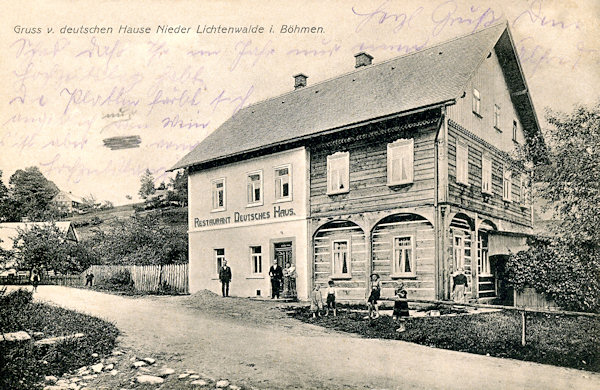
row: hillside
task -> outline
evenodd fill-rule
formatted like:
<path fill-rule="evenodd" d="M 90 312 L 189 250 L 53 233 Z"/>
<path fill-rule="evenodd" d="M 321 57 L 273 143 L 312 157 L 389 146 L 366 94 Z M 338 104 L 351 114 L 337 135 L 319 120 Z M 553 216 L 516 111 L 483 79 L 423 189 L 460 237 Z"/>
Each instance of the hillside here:
<path fill-rule="evenodd" d="M 127 219 L 137 215 L 154 215 L 158 216 L 162 224 L 174 227 L 187 233 L 187 207 L 174 207 L 141 211 L 136 211 L 135 208 L 144 204 L 139 203 L 119 206 L 106 210 L 100 210 L 94 211 L 81 215 L 75 215 L 64 220 L 67 221 L 72 221 L 81 241 L 88 238 L 92 235 L 94 230 L 105 230 L 118 221 Z"/>

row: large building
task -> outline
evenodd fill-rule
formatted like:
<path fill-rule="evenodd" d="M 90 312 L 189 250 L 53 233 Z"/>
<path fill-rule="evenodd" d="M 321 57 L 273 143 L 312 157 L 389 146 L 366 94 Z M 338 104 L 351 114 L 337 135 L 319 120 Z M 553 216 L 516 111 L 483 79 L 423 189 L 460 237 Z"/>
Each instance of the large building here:
<path fill-rule="evenodd" d="M 365 299 L 370 273 L 381 275 L 384 295 L 392 296 L 394 288 L 403 282 L 411 298 L 450 299 L 453 273 L 460 268 L 467 273 L 469 298 L 482 302 L 502 295 L 503 258 L 511 251 L 519 250 L 532 227 L 532 215 L 527 193 L 529 181 L 512 157 L 515 150 L 541 131 L 508 27 L 504 23 L 419 51 L 376 64 L 368 53 L 357 53 L 354 71 L 308 87 L 306 75 L 295 75 L 295 90 L 241 109 L 172 168 L 189 168 L 190 291 L 207 288 L 218 292 L 217 267 L 225 256 L 234 270 L 233 294 L 245 296 L 264 295 L 269 289 L 267 267 L 287 247 L 298 272 L 298 297 L 305 298 L 315 283 L 323 286 L 334 279 L 340 300 Z"/>

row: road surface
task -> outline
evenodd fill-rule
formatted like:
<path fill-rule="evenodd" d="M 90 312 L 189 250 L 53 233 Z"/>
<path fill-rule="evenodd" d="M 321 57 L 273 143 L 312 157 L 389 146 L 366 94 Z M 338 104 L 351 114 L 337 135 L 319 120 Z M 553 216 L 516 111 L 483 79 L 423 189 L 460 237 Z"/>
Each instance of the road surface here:
<path fill-rule="evenodd" d="M 121 331 L 120 345 L 142 355 L 153 355 L 169 362 L 169 367 L 196 370 L 218 378 L 228 378 L 234 382 L 259 388 L 278 389 L 302 388 L 337 389 L 546 389 L 600 389 L 600 374 L 539 364 L 431 348 L 399 341 L 365 339 L 324 329 L 289 318 L 270 319 L 267 312 L 276 310 L 272 302 L 255 302 L 240 298 L 201 297 L 192 296 L 180 297 L 153 296 L 139 297 L 124 297 L 87 290 L 56 286 L 39 286 L 35 300 L 45 301 L 100 317 L 113 322 Z M 267 314 L 263 316 L 255 311 L 258 304 Z M 228 299 L 226 309 L 220 310 L 218 305 Z"/>

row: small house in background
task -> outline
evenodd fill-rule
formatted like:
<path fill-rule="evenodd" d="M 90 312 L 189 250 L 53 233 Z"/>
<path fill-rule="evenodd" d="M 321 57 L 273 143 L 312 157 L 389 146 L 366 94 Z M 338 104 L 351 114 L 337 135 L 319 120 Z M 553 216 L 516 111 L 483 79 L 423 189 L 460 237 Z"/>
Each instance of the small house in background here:
<path fill-rule="evenodd" d="M 504 292 L 503 265 L 507 254 L 522 249 L 526 238 L 533 230 L 529 179 L 512 156 L 520 146 L 541 135 L 539 124 L 508 25 L 498 24 L 429 48 L 379 63 L 368 53 L 357 53 L 353 71 L 310 86 L 305 74 L 297 74 L 291 92 L 243 108 L 206 138 L 172 168 L 189 168 L 190 292 L 205 288 L 219 292 L 217 270 L 225 258 L 234 272 L 233 295 L 258 295 L 269 288 L 268 265 L 290 261 L 298 272 L 298 297 L 305 300 L 315 283 L 325 288 L 329 280 L 334 280 L 340 300 L 364 300 L 369 288 L 369 275 L 376 272 L 381 278 L 384 296 L 392 296 L 398 283 L 404 284 L 410 297 L 426 299 L 450 299 L 453 273 L 462 270 L 468 278 L 467 298 L 476 301 L 488 301 L 510 295 Z"/>
<path fill-rule="evenodd" d="M 74 195 L 70 192 L 61 191 L 56 194 L 52 200 L 53 203 L 56 204 L 60 211 L 68 213 L 74 213 L 82 211 L 85 209 L 85 203 L 82 197 Z"/>

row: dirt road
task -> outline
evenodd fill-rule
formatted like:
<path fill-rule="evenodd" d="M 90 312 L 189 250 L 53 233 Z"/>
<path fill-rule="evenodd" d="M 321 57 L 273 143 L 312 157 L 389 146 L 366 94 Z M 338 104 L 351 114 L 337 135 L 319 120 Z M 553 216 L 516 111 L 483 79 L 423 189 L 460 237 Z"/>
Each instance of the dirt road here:
<path fill-rule="evenodd" d="M 334 389 L 472 389 L 476 388 L 497 389 L 600 389 L 600 375 L 581 371 L 518 361 L 436 349 L 398 341 L 364 339 L 326 330 L 285 317 L 273 302 L 256 302 L 239 298 L 221 298 L 204 293 L 185 297 L 121 297 L 87 290 L 53 286 L 40 286 L 34 298 L 94 315 L 112 321 L 122 332 L 121 345 L 144 355 L 153 355 L 169 362 L 170 367 L 197 370 L 217 378 L 227 378 L 235 382 L 259 388 L 278 389 L 303 388 Z"/>

